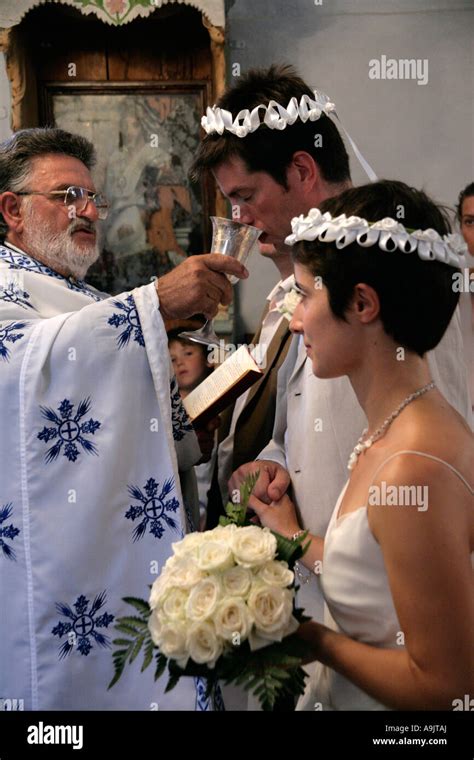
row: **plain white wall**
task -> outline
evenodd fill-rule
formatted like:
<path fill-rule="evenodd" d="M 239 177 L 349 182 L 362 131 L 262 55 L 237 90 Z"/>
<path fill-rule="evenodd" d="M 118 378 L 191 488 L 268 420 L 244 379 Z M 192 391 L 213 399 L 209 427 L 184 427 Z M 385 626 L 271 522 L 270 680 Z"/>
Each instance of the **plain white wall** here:
<path fill-rule="evenodd" d="M 228 83 L 233 82 L 231 64 L 239 62 L 242 72 L 253 66 L 267 66 L 274 62 L 287 62 L 295 65 L 309 85 L 324 90 L 336 104 L 339 117 L 379 177 L 399 179 L 423 188 L 438 200 L 453 206 L 461 189 L 473 179 L 473 70 L 474 8 L 472 0 L 433 2 L 426 0 L 323 0 L 323 5 L 315 5 L 314 0 L 228 0 Z M 236 330 L 251 332 L 258 323 L 265 296 L 279 277 L 272 264 L 257 261 L 258 253 L 251 263 L 251 278 L 239 286 L 239 317 Z M 369 80 L 369 60 L 383 56 L 398 59 L 428 59 L 428 84 L 419 86 L 414 80 Z M 350 151 L 353 180 L 356 185 L 367 181 L 354 156 Z"/>

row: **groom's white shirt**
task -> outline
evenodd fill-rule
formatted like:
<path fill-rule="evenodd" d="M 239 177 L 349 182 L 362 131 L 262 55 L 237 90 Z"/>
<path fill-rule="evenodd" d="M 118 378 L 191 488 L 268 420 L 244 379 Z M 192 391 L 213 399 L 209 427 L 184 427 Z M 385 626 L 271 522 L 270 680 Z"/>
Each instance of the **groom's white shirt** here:
<path fill-rule="evenodd" d="M 166 334 L 154 283 L 111 298 L 84 283 L 61 276 L 18 249 L 0 245 L 0 389 L 2 423 L 0 433 L 0 696 L 23 700 L 25 709 L 66 710 L 76 709 L 181 710 L 206 709 L 201 679 L 183 679 L 173 691 L 165 695 L 166 676 L 154 682 L 152 666 L 142 675 L 138 661 L 126 669 L 120 681 L 107 692 L 113 673 L 111 642 L 118 634 L 113 630 L 117 617 L 132 614 L 122 597 L 148 598 L 150 586 L 187 528 L 178 470 L 190 468 L 200 456 L 199 446 L 183 408 L 171 370 Z"/>
<path fill-rule="evenodd" d="M 316 535 L 324 536 L 338 497 L 348 477 L 347 463 L 351 452 L 367 422 L 348 378 L 322 379 L 315 377 L 300 336 L 295 336 L 285 361 L 279 372 L 275 422 L 272 440 L 260 454 L 258 459 L 268 459 L 279 463 L 290 472 L 292 494 L 299 516 L 301 526 Z M 440 344 L 427 355 L 433 379 L 450 404 L 472 425 L 472 418 L 458 307 Z M 302 568 L 306 583 L 300 581 L 299 602 L 313 618 L 323 622 L 323 600 L 319 579 L 312 573 Z"/>

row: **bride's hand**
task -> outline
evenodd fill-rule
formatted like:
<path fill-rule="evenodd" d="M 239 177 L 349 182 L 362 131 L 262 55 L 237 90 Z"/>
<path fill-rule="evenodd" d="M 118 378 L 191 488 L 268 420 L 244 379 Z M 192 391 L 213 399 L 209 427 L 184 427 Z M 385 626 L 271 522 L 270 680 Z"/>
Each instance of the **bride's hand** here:
<path fill-rule="evenodd" d="M 261 525 L 270 529 L 287 537 L 291 537 L 300 530 L 294 504 L 286 493 L 278 500 L 267 504 L 252 494 L 249 500 L 249 507 L 254 511 L 258 518 Z"/>
<path fill-rule="evenodd" d="M 321 643 L 324 633 L 327 629 L 321 624 L 313 620 L 310 620 L 300 625 L 296 632 L 296 636 L 306 642 L 308 646 L 307 654 L 303 659 L 303 665 L 305 665 L 318 660 L 321 653 Z"/>

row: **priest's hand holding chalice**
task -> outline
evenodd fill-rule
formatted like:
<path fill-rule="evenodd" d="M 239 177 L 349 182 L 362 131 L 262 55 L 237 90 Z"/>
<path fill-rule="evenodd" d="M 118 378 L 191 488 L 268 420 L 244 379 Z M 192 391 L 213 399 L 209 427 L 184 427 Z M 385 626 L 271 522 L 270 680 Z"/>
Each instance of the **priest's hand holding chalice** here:
<path fill-rule="evenodd" d="M 214 330 L 212 318 L 217 312 L 219 303 L 226 305 L 230 304 L 232 297 L 230 283 L 234 285 L 241 279 L 247 277 L 248 273 L 244 265 L 262 230 L 226 218 L 212 217 L 213 235 L 210 254 L 190 257 L 171 272 L 158 280 L 157 285 L 161 313 L 164 318 L 177 318 L 188 317 L 195 313 L 204 313 L 207 318 L 205 325 L 198 330 L 180 333 L 180 337 L 209 346 L 219 343 L 219 339 Z M 219 426 L 220 418 L 216 417 L 203 424 L 194 424 L 203 455 L 202 461 L 208 461 L 214 444 L 214 431 Z M 176 291 L 180 292 L 179 304 L 176 301 Z"/>
<path fill-rule="evenodd" d="M 211 252 L 221 254 L 234 259 L 244 266 L 253 247 L 262 233 L 261 229 L 226 218 L 211 216 L 213 231 L 211 247 Z M 208 319 L 201 329 L 180 333 L 180 337 L 209 346 L 219 345 L 219 338 L 215 332 L 212 319 Z M 226 274 L 232 286 L 238 282 L 239 277 L 231 274 Z"/>

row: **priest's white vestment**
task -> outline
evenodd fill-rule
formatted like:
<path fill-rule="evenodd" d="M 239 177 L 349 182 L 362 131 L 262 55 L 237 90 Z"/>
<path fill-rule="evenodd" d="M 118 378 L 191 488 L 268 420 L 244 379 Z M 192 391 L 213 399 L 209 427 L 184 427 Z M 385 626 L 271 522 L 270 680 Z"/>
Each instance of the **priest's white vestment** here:
<path fill-rule="evenodd" d="M 122 597 L 148 598 L 149 588 L 172 551 L 171 547 L 190 527 L 183 505 L 178 469 L 187 470 L 200 458 L 199 446 L 179 397 L 169 359 L 167 338 L 154 282 L 112 298 L 73 278 L 65 278 L 8 244 L 0 246 L 0 377 L 1 399 L 0 467 L 0 697 L 29 710 L 114 710 L 192 710 L 209 709 L 203 697 L 204 682 L 186 677 L 165 696 L 166 675 L 154 683 L 153 665 L 140 674 L 141 658 L 126 668 L 119 682 L 108 692 L 107 687 L 113 675 L 112 642 L 118 635 L 113 626 L 118 617 L 134 613 Z"/>

